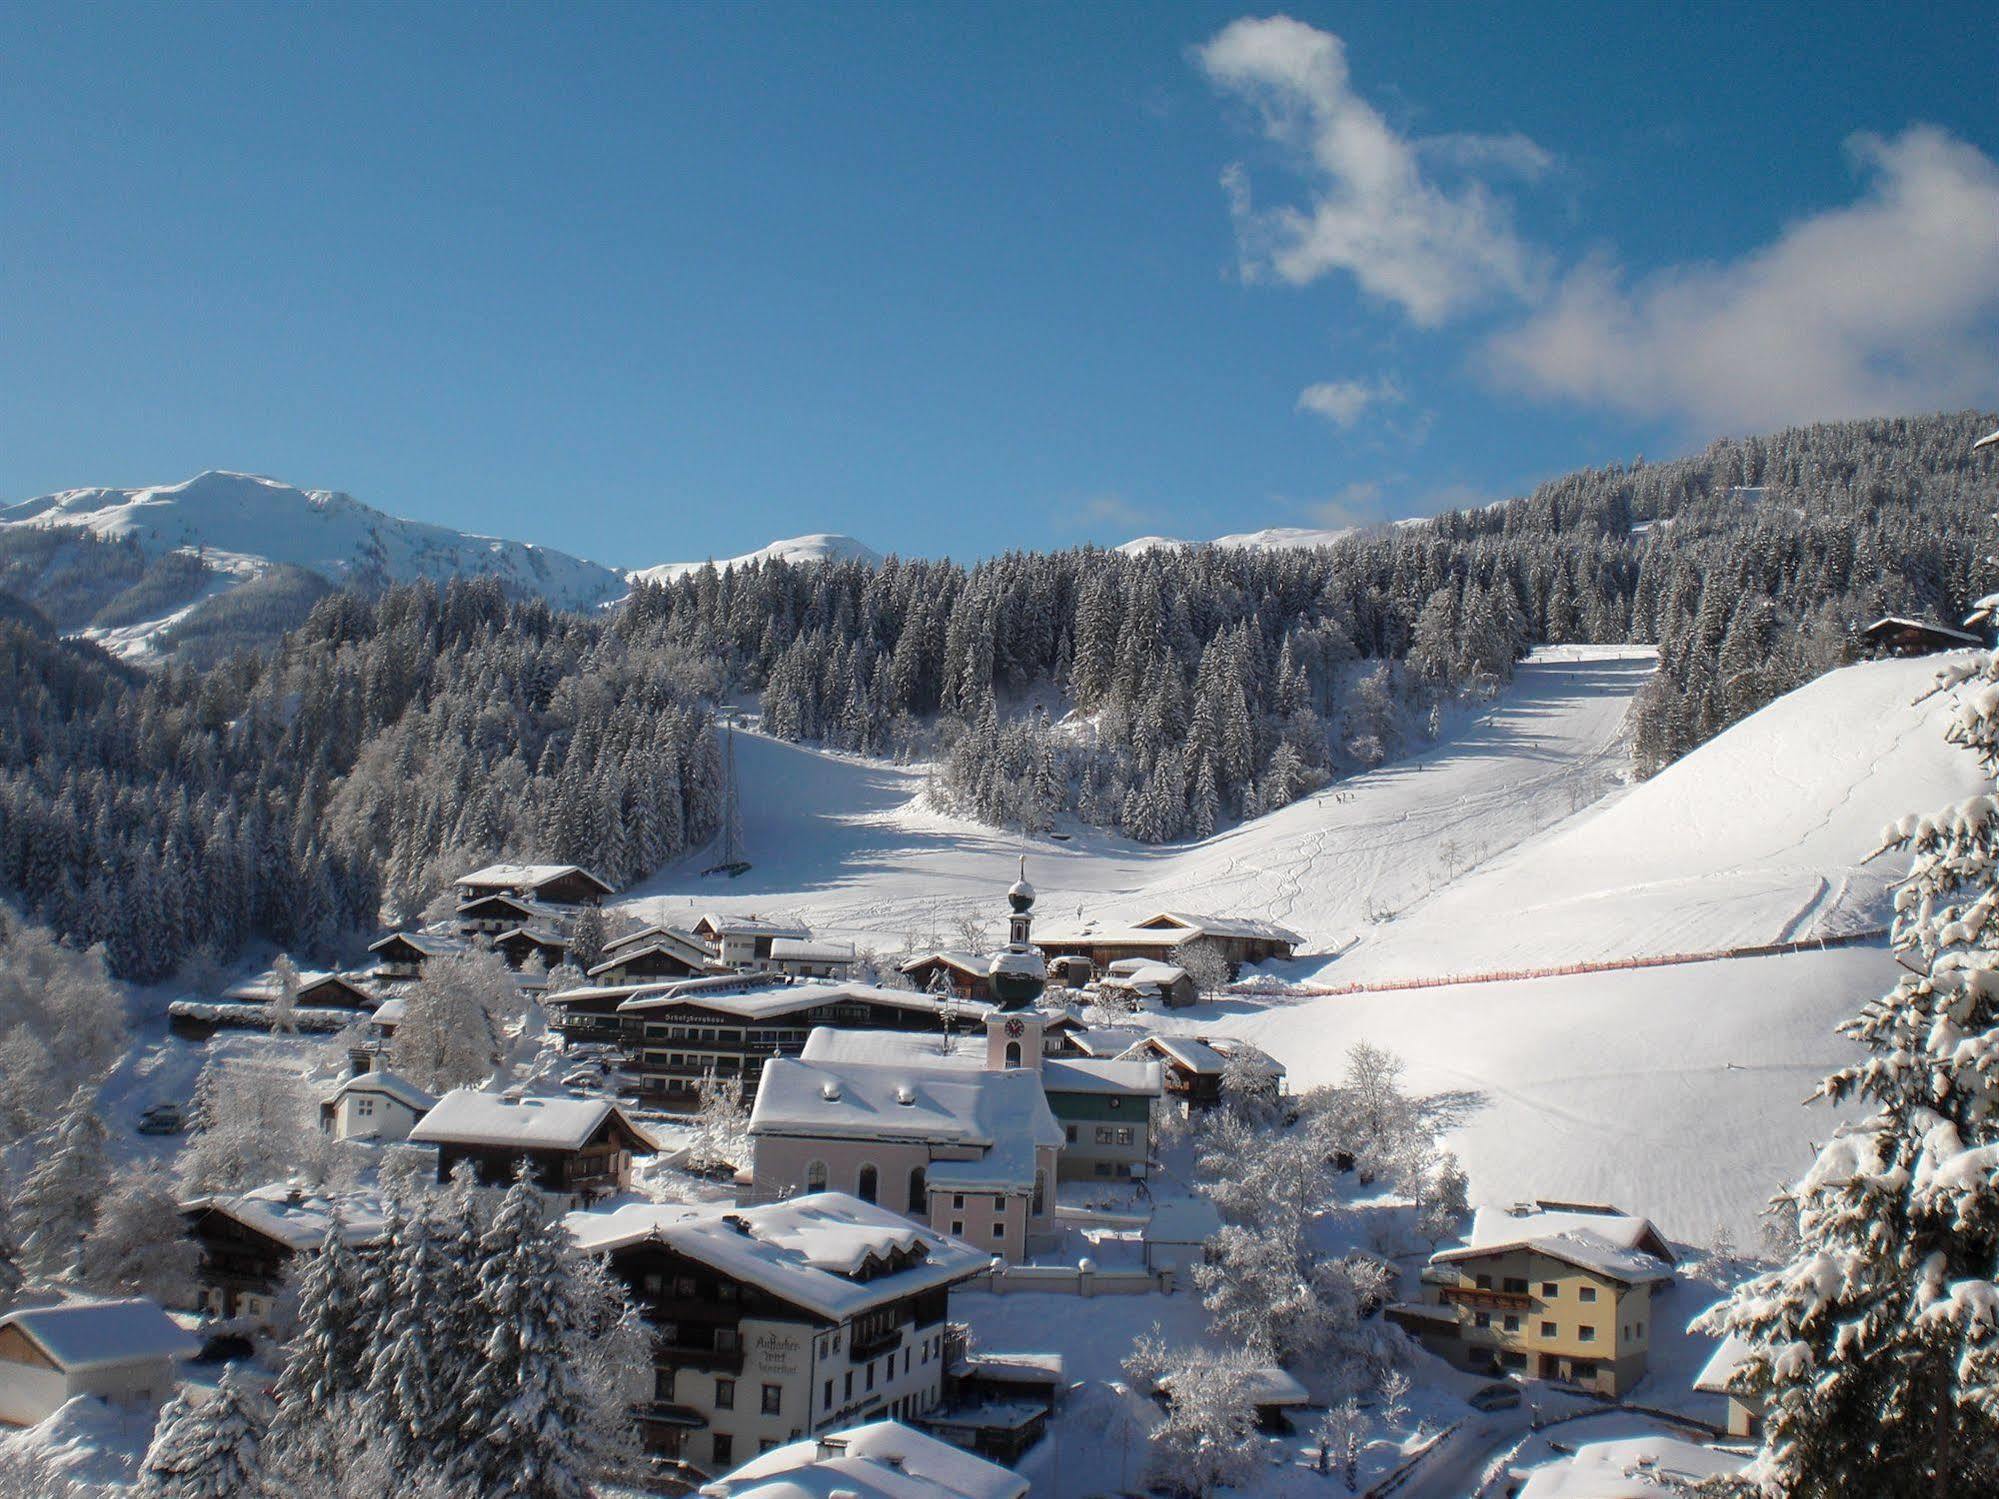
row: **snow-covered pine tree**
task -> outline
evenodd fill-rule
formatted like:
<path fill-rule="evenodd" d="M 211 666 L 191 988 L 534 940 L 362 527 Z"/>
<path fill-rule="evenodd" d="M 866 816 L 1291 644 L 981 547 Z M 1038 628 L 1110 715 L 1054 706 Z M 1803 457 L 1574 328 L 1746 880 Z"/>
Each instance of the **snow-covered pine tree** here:
<path fill-rule="evenodd" d="M 151 1444 L 142 1463 L 137 1487 L 139 1499 L 263 1499 L 271 1493 L 263 1448 L 268 1419 L 261 1398 L 234 1368 L 227 1369 L 213 1394 L 195 1403 L 177 1395 L 162 1408 Z"/>
<path fill-rule="evenodd" d="M 1766 1401 L 1764 1444 L 1741 1486 L 1788 1496 L 1949 1496 L 1999 1492 L 1999 1071 L 1999 797 L 1988 795 L 1889 827 L 1883 848 L 1911 852 L 1911 870 L 1896 890 L 1893 941 L 1909 974 L 1840 1028 L 1869 1054 L 1822 1083 L 1821 1097 L 1866 1106 L 1866 1117 L 1838 1129 L 1800 1183 L 1777 1202 L 1796 1217 L 1799 1245 L 1789 1264 L 1751 1279 L 1695 1324 L 1699 1330 L 1740 1335 L 1750 1348 L 1735 1385 Z M 1999 654 L 1950 672 L 1942 686 L 1963 690 L 1947 736 L 1977 754 L 1987 775 L 1999 776 Z"/>
<path fill-rule="evenodd" d="M 458 1442 L 459 1400 L 478 1350 L 468 1335 L 467 1294 L 472 1288 L 472 1267 L 449 1262 L 443 1235 L 428 1203 L 400 1220 L 371 1272 L 384 1290 L 366 1382 L 374 1419 L 380 1423 L 394 1471 L 413 1476 L 450 1467 L 450 1454 Z"/>
<path fill-rule="evenodd" d="M 569 1241 L 559 1222 L 552 1220 L 542 1195 L 523 1171 L 506 1193 L 481 1241 L 474 1312 L 485 1334 L 481 1357 L 462 1396 L 455 1480 L 486 1499 L 586 1499 L 589 1464 L 578 1437 L 591 1425 L 593 1400 L 575 1356 L 584 1319 L 566 1275 Z"/>
<path fill-rule="evenodd" d="M 11 1203 L 13 1228 L 18 1237 L 21 1269 L 38 1279 L 56 1279 L 76 1269 L 85 1237 L 91 1229 L 107 1185 L 106 1130 L 95 1109 L 95 1089 L 82 1085 L 73 1092 L 57 1120 L 34 1144 L 34 1162 Z"/>
<path fill-rule="evenodd" d="M 342 1414 L 368 1383 L 369 1363 L 379 1345 L 371 1333 L 365 1313 L 364 1282 L 377 1271 L 357 1258 L 337 1225 L 331 1227 L 299 1276 L 296 1321 L 275 1388 L 276 1408 L 271 1430 L 273 1445 L 283 1449 L 289 1473 L 323 1476 L 344 1449 L 344 1433 L 338 1430 Z"/>

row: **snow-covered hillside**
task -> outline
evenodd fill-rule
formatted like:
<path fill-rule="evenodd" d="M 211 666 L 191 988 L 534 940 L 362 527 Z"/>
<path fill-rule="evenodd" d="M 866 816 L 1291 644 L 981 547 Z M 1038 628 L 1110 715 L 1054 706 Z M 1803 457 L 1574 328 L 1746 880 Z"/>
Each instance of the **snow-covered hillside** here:
<path fill-rule="evenodd" d="M 720 570 L 780 559 L 793 564 L 832 560 L 857 560 L 876 565 L 883 560 L 882 555 L 853 537 L 831 533 L 816 533 L 775 541 L 758 550 L 728 559 L 714 559 L 714 565 Z M 700 569 L 706 562 L 670 562 L 631 571 L 628 575 L 630 582 L 667 582 Z"/>
<path fill-rule="evenodd" d="M 1889 819 L 1979 791 L 1976 764 L 1942 740 L 1943 700 L 1918 702 L 1936 673 L 1937 659 L 1870 663 L 1837 672 L 1768 706 L 1644 785 L 1625 785 L 1624 711 L 1651 664 L 1642 651 L 1556 647 L 1537 652 L 1493 709 L 1418 757 L 1351 780 L 1260 820 L 1181 848 L 1148 848 L 1080 829 L 1067 841 L 1025 840 L 927 809 L 921 771 L 847 759 L 743 734 L 737 738 L 751 870 L 737 881 L 698 876 L 701 859 L 662 873 L 633 902 L 650 916 L 684 916 L 691 906 L 796 912 L 824 931 L 892 948 L 952 932 L 968 911 L 993 919 L 1011 856 L 1027 850 L 1043 922 L 1173 907 L 1267 916 L 1302 932 L 1307 953 L 1282 976 L 1325 984 L 1551 967 L 1644 954 L 1698 952 L 1868 930 L 1883 924 L 1899 860 L 1867 861 Z M 1461 1095 L 1466 1117 L 1453 1137 L 1485 1202 L 1539 1195 L 1614 1200 L 1696 1240 L 1721 1221 L 1752 1243 L 1760 1206 L 1833 1127 L 1829 1111 L 1799 1107 L 1814 1082 L 1848 1054 L 1832 1027 L 1893 980 L 1894 960 L 1878 941 L 1864 946 L 1562 977 L 1203 1007 L 1167 1018 L 1171 1027 L 1241 1031 L 1287 1062 L 1295 1088 L 1336 1077 L 1350 1042 L 1366 1038 L 1405 1056 L 1417 1089 Z"/>
<path fill-rule="evenodd" d="M 1391 923 L 1374 929 L 1322 977 L 1340 982 L 1443 973 L 1507 970 L 1644 955 L 1710 951 L 1879 929 L 1888 920 L 1888 885 L 1903 872 L 1896 859 L 1869 860 L 1885 823 L 1907 811 L 1946 804 L 1982 790 L 1976 763 L 1942 737 L 1951 705 L 1940 695 L 1919 703 L 1935 680 L 1939 657 L 1864 663 L 1831 673 L 1770 704 L 1665 770 L 1547 836 L 1492 861 Z"/>
<path fill-rule="evenodd" d="M 68 490 L 0 508 L 0 527 L 76 528 L 105 538 L 134 540 L 149 556 L 173 550 L 195 550 L 222 574 L 247 579 L 278 563 L 292 564 L 336 582 L 390 582 L 492 575 L 522 594 L 538 595 L 563 608 L 588 608 L 625 592 L 619 572 L 548 548 L 396 518 L 340 492 L 299 489 L 271 478 L 213 470 L 176 485 Z"/>
<path fill-rule="evenodd" d="M 1265 817 L 1192 845 L 1153 848 L 1080 826 L 1065 840 L 1029 839 L 936 811 L 924 798 L 924 771 L 833 755 L 744 733 L 736 736 L 750 871 L 735 881 L 700 877 L 701 856 L 664 871 L 635 894 L 653 917 L 701 906 L 796 911 L 827 932 L 892 949 L 914 934 L 947 936 L 965 913 L 995 917 L 1010 860 L 1026 851 L 1045 920 L 1074 915 L 1133 916 L 1164 907 L 1243 912 L 1279 921 L 1305 934 L 1309 949 L 1329 954 L 1367 924 L 1369 912 L 1407 906 L 1468 863 L 1514 846 L 1616 786 L 1625 709 L 1652 664 L 1645 647 L 1558 647 L 1537 652 L 1493 708 L 1421 754 L 1340 784 Z"/>

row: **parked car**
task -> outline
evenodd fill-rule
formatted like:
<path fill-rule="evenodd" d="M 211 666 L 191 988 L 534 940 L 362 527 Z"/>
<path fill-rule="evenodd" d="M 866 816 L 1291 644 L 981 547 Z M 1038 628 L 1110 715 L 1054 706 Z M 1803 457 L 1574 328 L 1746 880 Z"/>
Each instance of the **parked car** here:
<path fill-rule="evenodd" d="M 1470 1396 L 1468 1402 L 1474 1409 L 1485 1412 L 1516 1408 L 1521 1404 L 1521 1393 L 1519 1387 L 1511 1383 L 1499 1382 L 1482 1387 Z"/>
<path fill-rule="evenodd" d="M 150 1106 L 140 1114 L 137 1125 L 138 1132 L 147 1135 L 177 1135 L 183 1132 L 186 1124 L 184 1112 L 179 1105 L 171 1102 L 160 1102 Z"/>
<path fill-rule="evenodd" d="M 561 1082 L 565 1088 L 575 1091 L 601 1091 L 604 1085 L 604 1074 L 600 1069 L 592 1067 L 581 1067 L 573 1070 L 563 1076 Z"/>

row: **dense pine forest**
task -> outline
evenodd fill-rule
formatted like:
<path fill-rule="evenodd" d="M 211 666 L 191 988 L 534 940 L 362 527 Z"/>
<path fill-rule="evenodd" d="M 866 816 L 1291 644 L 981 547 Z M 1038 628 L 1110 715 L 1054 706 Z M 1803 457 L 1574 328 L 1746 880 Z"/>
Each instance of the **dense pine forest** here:
<path fill-rule="evenodd" d="M 1886 611 L 1956 619 L 1992 585 L 1992 483 L 1969 447 L 1991 418 L 1963 415 L 1825 425 L 1715 445 L 1689 460 L 1579 471 L 1508 503 L 1359 534 L 1322 550 L 1011 553 L 968 567 L 944 561 L 773 563 L 640 586 L 620 609 L 585 617 L 509 599 L 490 581 L 310 597 L 287 581 L 275 606 L 311 610 L 274 648 L 228 654 L 211 628 L 199 653 L 141 673 L 52 626 L 141 607 L 126 591 L 183 591 L 194 580 L 72 547 L 55 574 L 14 553 L 0 612 L 0 886 L 73 944 L 104 943 L 120 975 L 157 980 L 202 953 L 223 959 L 256 937 L 305 953 L 422 909 L 461 867 L 505 854 L 584 862 L 622 884 L 707 841 L 722 813 L 714 706 L 755 694 L 769 733 L 867 753 L 936 758 L 938 797 L 987 821 L 1042 829 L 1064 814 L 1153 843 L 1206 833 L 1412 748 L 1455 700 L 1490 695 L 1534 642 L 1657 642 L 1661 668 L 1633 711 L 1637 768 L 1647 775 L 1775 696 L 1852 657 L 1857 628 Z"/>

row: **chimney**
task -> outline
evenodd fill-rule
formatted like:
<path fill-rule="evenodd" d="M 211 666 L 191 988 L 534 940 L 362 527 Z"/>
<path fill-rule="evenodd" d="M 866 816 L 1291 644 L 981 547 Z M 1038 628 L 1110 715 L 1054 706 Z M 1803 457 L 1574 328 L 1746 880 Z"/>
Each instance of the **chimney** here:
<path fill-rule="evenodd" d="M 373 1053 L 369 1049 L 357 1047 L 349 1051 L 350 1077 L 362 1077 L 372 1070 L 374 1059 Z"/>

